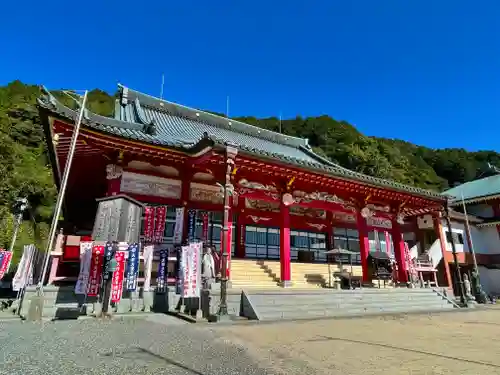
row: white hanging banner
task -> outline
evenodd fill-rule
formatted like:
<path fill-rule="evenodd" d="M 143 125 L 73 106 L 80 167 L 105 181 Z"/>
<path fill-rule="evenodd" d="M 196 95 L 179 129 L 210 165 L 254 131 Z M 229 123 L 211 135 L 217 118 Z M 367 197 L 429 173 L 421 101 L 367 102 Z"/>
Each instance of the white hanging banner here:
<path fill-rule="evenodd" d="M 175 222 L 173 243 L 176 245 L 181 244 L 183 235 L 184 219 L 184 207 L 181 207 L 176 209 L 176 215 Z"/>
<path fill-rule="evenodd" d="M 182 275 L 183 285 L 182 296 L 185 298 L 200 297 L 201 281 L 201 258 L 202 242 L 195 242 L 197 243 L 192 243 L 187 246 L 182 247 Z"/>
<path fill-rule="evenodd" d="M 34 255 L 35 249 L 34 245 L 25 245 L 22 257 L 12 281 L 12 288 L 14 291 L 18 291 L 25 287 L 26 285 L 32 277 L 32 260 Z"/>
<path fill-rule="evenodd" d="M 145 292 L 150 290 L 151 282 L 151 276 L 153 261 L 154 251 L 154 247 L 153 245 L 149 245 L 144 247 L 143 257 L 144 261 L 144 284 L 143 288 Z"/>
<path fill-rule="evenodd" d="M 75 288 L 75 294 L 87 294 L 88 285 L 90 273 L 90 267 L 92 256 L 92 250 L 93 242 L 80 242 L 80 270 L 77 282 Z"/>

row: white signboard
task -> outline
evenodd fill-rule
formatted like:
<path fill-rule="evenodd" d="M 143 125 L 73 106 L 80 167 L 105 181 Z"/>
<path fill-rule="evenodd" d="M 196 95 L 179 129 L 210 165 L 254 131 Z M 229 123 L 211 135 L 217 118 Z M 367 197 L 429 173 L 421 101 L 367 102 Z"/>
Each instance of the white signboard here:
<path fill-rule="evenodd" d="M 370 217 L 366 219 L 366 221 L 368 226 L 387 229 L 392 229 L 392 223 L 390 219 L 379 217 Z"/>
<path fill-rule="evenodd" d="M 168 198 L 181 199 L 182 181 L 153 176 L 129 172 L 124 172 L 121 179 L 120 191 L 124 193 L 130 193 Z"/>
<path fill-rule="evenodd" d="M 201 257 L 202 245 L 201 241 L 196 243 L 191 243 L 190 245 L 182 247 L 182 281 L 183 279 L 182 296 L 185 298 L 200 297 L 201 281 Z"/>

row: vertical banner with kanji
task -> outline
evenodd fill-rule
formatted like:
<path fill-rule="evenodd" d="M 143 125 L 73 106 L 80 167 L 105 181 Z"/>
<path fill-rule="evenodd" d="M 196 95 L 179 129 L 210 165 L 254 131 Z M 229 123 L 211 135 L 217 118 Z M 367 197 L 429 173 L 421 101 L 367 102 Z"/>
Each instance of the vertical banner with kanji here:
<path fill-rule="evenodd" d="M 123 289 L 123 282 L 125 266 L 125 251 L 117 251 L 115 254 L 116 264 L 116 268 L 112 275 L 111 296 L 111 302 L 117 303 L 121 300 Z"/>
<path fill-rule="evenodd" d="M 162 290 L 163 292 L 165 288 L 166 272 L 168 254 L 168 250 L 164 249 L 161 249 L 159 255 L 159 264 L 158 269 L 157 286 L 157 290 L 161 292 Z"/>
<path fill-rule="evenodd" d="M 208 213 L 209 212 L 204 212 L 201 214 L 202 222 L 202 233 L 201 240 L 206 243 L 208 240 L 209 219 Z"/>
<path fill-rule="evenodd" d="M 155 213 L 154 207 L 150 206 L 146 206 L 144 209 L 144 239 L 146 243 L 148 243 L 152 242 L 154 233 L 154 229 Z"/>
<path fill-rule="evenodd" d="M 101 282 L 101 278 L 103 267 L 105 246 L 100 246 L 94 245 L 92 249 L 92 256 L 90 266 L 90 272 L 88 284 L 88 288 L 87 295 L 90 297 L 98 296 Z"/>
<path fill-rule="evenodd" d="M 139 267 L 139 246 L 137 243 L 129 244 L 128 250 L 128 254 L 126 274 L 126 291 L 135 291 L 137 287 L 137 278 Z"/>
<path fill-rule="evenodd" d="M 0 279 L 1 281 L 9 268 L 12 257 L 12 252 L 8 251 L 1 251 L 0 254 Z"/>
<path fill-rule="evenodd" d="M 149 291 L 151 286 L 151 275 L 153 262 L 154 252 L 154 246 L 152 245 L 148 245 L 144 247 L 143 255 L 144 261 L 144 288 L 143 286 L 144 291 Z"/>
<path fill-rule="evenodd" d="M 155 209 L 155 226 L 153 242 L 156 243 L 161 243 L 163 240 L 165 228 L 166 220 L 167 206 L 157 206 Z"/>
<path fill-rule="evenodd" d="M 86 294 L 88 289 L 89 279 L 91 267 L 92 253 L 92 248 L 93 242 L 80 242 L 80 270 L 77 282 L 75 286 L 75 294 Z"/>
<path fill-rule="evenodd" d="M 188 238 L 189 242 L 195 241 L 194 240 L 195 236 L 196 222 L 196 210 L 189 210 L 188 213 Z"/>
<path fill-rule="evenodd" d="M 110 277 L 109 273 L 109 266 L 114 254 L 117 249 L 115 244 L 111 242 L 107 242 L 105 246 L 104 252 L 103 269 L 103 282 L 107 281 Z"/>
<path fill-rule="evenodd" d="M 202 245 L 201 241 L 196 243 L 192 243 L 182 248 L 182 273 L 183 287 L 182 296 L 185 298 L 200 297 L 201 279 L 201 255 Z"/>
<path fill-rule="evenodd" d="M 176 209 L 175 225 L 174 230 L 174 235 L 173 242 L 176 246 L 182 243 L 183 232 L 184 226 L 184 207 L 181 207 Z"/>

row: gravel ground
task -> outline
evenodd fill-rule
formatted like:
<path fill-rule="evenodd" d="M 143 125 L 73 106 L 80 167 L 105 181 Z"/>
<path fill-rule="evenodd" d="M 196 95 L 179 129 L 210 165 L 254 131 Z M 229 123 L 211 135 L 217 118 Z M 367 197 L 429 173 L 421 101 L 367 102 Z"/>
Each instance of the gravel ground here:
<path fill-rule="evenodd" d="M 205 326 L 192 325 L 168 316 L 153 316 L 147 319 L 132 319 L 105 321 L 91 319 L 80 321 L 69 321 L 37 323 L 19 322 L 0 322 L 0 374 L 44 375 L 103 374 L 109 375 L 118 374 L 155 374 L 224 375 L 235 374 L 262 375 L 270 373 L 259 368 L 254 360 L 241 348 L 217 338 L 212 331 Z"/>
<path fill-rule="evenodd" d="M 264 358 L 269 367 L 277 369 L 289 375 L 338 374 L 347 375 L 452 374 L 483 375 L 500 374 L 500 308 L 490 308 L 485 310 L 424 315 L 369 317 L 357 319 L 325 320 L 268 324 L 255 324 L 240 326 L 217 326 L 213 331 L 240 346 L 256 357 Z"/>

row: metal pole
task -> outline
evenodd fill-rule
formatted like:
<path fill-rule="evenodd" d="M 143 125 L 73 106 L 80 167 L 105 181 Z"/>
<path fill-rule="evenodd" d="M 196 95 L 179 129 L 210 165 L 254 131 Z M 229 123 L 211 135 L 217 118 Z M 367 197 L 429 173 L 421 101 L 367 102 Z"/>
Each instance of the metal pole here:
<path fill-rule="evenodd" d="M 40 295 L 43 295 L 43 284 L 45 280 L 51 253 L 53 247 L 56 234 L 58 221 L 61 211 L 65 195 L 67 184 L 76 146 L 82 120 L 84 114 L 88 91 L 86 89 L 83 99 L 77 121 L 74 129 L 65 167 L 56 203 L 54 214 L 52 221 L 43 264 L 41 278 L 38 285 Z"/>
<path fill-rule="evenodd" d="M 455 241 L 453 237 L 452 227 L 451 224 L 449 212 L 448 202 L 446 202 L 445 207 L 445 218 L 450 235 L 451 239 L 452 251 L 455 267 L 457 279 L 459 284 L 460 300 L 461 304 L 465 306 L 465 292 L 459 264 L 457 256 Z"/>
<path fill-rule="evenodd" d="M 19 229 L 22 220 L 23 214 L 22 210 L 16 217 L 15 220 L 14 226 L 14 230 L 10 246 L 9 245 L 9 250 L 11 253 L 11 260 L 8 265 L 7 268 L 6 273 L 8 273 L 11 266 L 14 253 L 14 247 L 16 242 Z"/>

